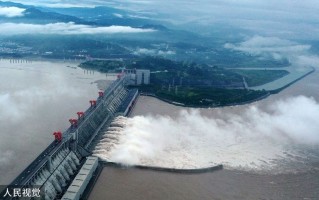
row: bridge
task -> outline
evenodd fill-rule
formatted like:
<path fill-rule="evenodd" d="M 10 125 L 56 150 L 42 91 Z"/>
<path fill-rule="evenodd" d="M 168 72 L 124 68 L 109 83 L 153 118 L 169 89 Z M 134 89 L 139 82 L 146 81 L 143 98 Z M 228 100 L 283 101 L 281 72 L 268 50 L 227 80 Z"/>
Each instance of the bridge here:
<path fill-rule="evenodd" d="M 13 181 L 6 189 L 1 192 L 0 197 L 4 196 L 6 191 L 13 192 L 14 188 L 32 188 L 37 187 L 42 191 L 43 199 L 49 200 L 58 199 L 79 199 L 79 198 L 96 167 L 97 158 L 91 156 L 91 147 L 92 143 L 102 128 L 110 124 L 114 117 L 121 115 L 126 116 L 130 111 L 138 95 L 138 91 L 134 89 L 129 90 L 125 87 L 129 79 L 124 73 L 104 91 L 99 93 L 98 98 L 90 101 L 91 106 L 84 112 L 78 112 L 78 119 L 70 119 L 71 126 L 62 133 L 58 131 L 54 133 L 56 139 L 17 177 Z M 7 195 L 4 199 L 18 199 L 20 198 Z M 75 185 L 73 183 L 77 181 Z"/>

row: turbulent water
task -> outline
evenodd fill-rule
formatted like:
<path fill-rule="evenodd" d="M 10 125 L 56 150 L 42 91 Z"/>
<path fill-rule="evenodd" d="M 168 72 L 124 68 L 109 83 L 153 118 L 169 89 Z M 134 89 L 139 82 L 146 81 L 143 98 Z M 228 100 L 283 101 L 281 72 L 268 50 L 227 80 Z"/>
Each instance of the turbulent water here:
<path fill-rule="evenodd" d="M 319 169 L 318 131 L 319 73 L 314 73 L 279 93 L 261 101 L 248 105 L 209 109 L 187 109 L 168 104 L 154 98 L 140 96 L 132 113 L 132 118 L 120 118 L 122 128 L 113 132 L 116 136 L 109 149 L 105 148 L 110 144 L 106 141 L 100 142 L 96 149 L 95 154 L 105 159 L 125 163 L 187 168 L 195 168 L 222 162 L 226 169 L 210 173 L 188 175 L 127 168 L 122 169 L 109 167 L 105 167 L 90 195 L 89 199 L 134 199 L 152 199 L 157 200 L 166 199 L 179 200 L 208 199 L 229 199 L 233 200 L 244 199 L 254 200 L 259 199 L 276 199 L 281 200 L 318 199 L 319 195 Z M 203 120 L 201 123 L 193 120 Z"/>
<path fill-rule="evenodd" d="M 151 98 L 141 97 L 131 118 L 118 117 L 104 134 L 102 139 L 95 148 L 94 154 L 102 159 L 127 165 L 141 165 L 174 168 L 199 168 L 222 164 L 229 169 L 236 169 L 269 173 L 285 173 L 311 170 L 319 161 L 319 91 L 317 77 L 317 72 L 285 90 L 278 95 L 273 95 L 265 100 L 248 105 L 211 109 L 186 109 L 167 104 Z"/>
<path fill-rule="evenodd" d="M 228 168 L 259 171 L 286 172 L 290 170 L 296 170 L 296 165 L 301 169 L 305 169 L 305 164 L 310 160 L 319 160 L 319 126 L 319 104 L 313 99 L 302 96 L 279 101 L 274 104 L 266 111 L 254 106 L 247 107 L 241 115 L 233 114 L 227 114 L 226 119 L 204 117 L 195 109 L 190 111 L 182 110 L 176 119 L 166 116 L 138 116 L 131 118 L 118 117 L 113 122 L 108 130 L 104 133 L 103 138 L 94 150 L 94 154 L 103 159 L 128 165 L 141 165 L 174 168 L 199 168 L 222 164 Z"/>

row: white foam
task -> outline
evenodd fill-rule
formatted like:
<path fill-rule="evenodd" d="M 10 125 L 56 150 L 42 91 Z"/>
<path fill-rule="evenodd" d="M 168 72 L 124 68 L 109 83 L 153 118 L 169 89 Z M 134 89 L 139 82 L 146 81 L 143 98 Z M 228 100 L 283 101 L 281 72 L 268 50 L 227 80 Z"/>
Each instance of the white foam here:
<path fill-rule="evenodd" d="M 124 128 L 113 130 L 120 132 L 114 137 L 106 136 L 98 145 L 93 154 L 103 159 L 128 165 L 142 165 L 175 168 L 198 168 L 211 166 L 217 164 L 222 164 L 227 168 L 231 168 L 251 170 L 273 170 L 282 162 L 292 162 L 296 161 L 295 155 L 301 158 L 308 156 L 302 154 L 296 146 L 300 147 L 304 146 L 318 148 L 319 140 L 319 104 L 312 99 L 301 96 L 277 102 L 267 111 L 262 110 L 252 105 L 240 115 L 229 114 L 225 119 L 218 119 L 201 116 L 198 110 L 182 111 L 176 119 L 163 116 L 139 116 L 132 118 L 120 118 L 121 123 L 125 124 Z M 114 143 L 115 137 L 118 143 Z"/>

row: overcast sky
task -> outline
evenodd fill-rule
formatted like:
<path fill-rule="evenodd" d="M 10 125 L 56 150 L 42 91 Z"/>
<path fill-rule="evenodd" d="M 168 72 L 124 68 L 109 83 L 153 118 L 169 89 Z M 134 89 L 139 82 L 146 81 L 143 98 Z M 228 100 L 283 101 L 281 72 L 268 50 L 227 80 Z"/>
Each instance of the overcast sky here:
<path fill-rule="evenodd" d="M 218 24 L 225 24 L 253 32 L 259 35 L 283 37 L 291 39 L 317 39 L 319 34 L 318 22 L 319 20 L 319 1 L 315 0 L 259 0 L 197 0 L 197 1 L 183 0 L 111 0 L 107 1 L 97 0 L 17 0 L 17 2 L 36 5 L 43 5 L 55 7 L 85 6 L 89 7 L 101 5 L 112 6 L 140 12 L 148 17 L 152 16 L 176 24 L 190 24 L 194 23 L 203 25 L 204 27 L 211 26 Z"/>

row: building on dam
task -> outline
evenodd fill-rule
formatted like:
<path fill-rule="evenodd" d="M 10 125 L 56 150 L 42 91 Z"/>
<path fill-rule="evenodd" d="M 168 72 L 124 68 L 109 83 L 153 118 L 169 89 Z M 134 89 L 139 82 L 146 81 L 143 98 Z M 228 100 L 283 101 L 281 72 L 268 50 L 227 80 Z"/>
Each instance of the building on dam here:
<path fill-rule="evenodd" d="M 150 70 L 144 69 L 125 69 L 123 72 L 127 75 L 130 82 L 129 84 L 132 85 L 146 85 L 150 84 Z"/>

